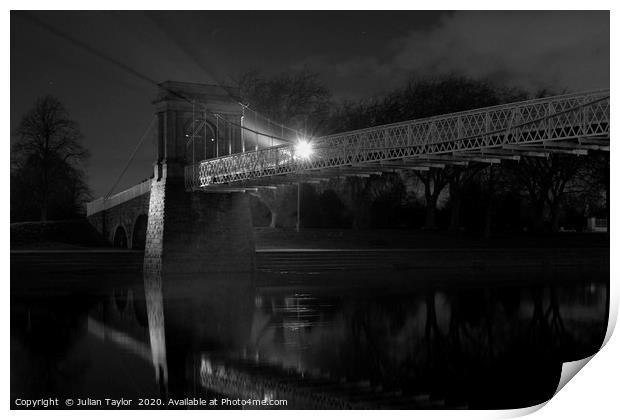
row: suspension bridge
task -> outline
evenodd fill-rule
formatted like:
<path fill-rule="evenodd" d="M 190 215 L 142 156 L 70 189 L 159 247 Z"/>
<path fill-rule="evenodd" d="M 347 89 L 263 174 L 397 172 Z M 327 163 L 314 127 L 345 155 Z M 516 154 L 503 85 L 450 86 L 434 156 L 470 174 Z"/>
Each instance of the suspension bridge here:
<path fill-rule="evenodd" d="M 372 175 L 405 170 L 428 171 L 453 165 L 465 167 L 471 163 L 499 164 L 507 160 L 518 160 L 525 156 L 544 159 L 553 154 L 585 155 L 592 151 L 610 151 L 610 92 L 605 90 L 563 95 L 512 103 L 307 139 L 299 132 L 269 120 L 235 100 L 228 89 L 218 86 L 173 82 L 161 83 L 155 102 L 155 139 L 157 155 L 152 178 L 124 191 L 87 203 L 87 214 L 91 223 L 112 242 L 131 247 L 139 244 L 145 247 L 145 272 L 150 268 L 157 271 L 166 267 L 183 272 L 250 271 L 256 266 L 248 197 L 243 193 L 276 188 L 281 185 L 304 182 L 318 182 L 337 177 L 368 177 Z"/>

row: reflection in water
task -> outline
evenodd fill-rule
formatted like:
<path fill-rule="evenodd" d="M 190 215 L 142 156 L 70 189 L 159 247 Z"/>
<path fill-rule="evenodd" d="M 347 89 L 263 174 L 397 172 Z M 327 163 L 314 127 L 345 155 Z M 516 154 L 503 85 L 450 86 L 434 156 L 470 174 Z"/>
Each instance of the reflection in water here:
<path fill-rule="evenodd" d="M 167 393 L 168 377 L 168 367 L 166 357 L 164 314 L 164 309 L 161 280 L 161 274 L 151 271 L 147 271 L 144 275 L 144 282 L 146 301 L 146 307 L 148 319 L 148 326 L 152 360 L 153 366 L 155 370 L 155 378 L 160 387 L 160 392 L 161 396 L 165 397 Z"/>
<path fill-rule="evenodd" d="M 578 359 L 591 354 L 602 341 L 605 331 L 606 300 L 607 290 L 602 284 L 582 283 L 563 286 L 556 284 L 529 287 L 428 290 L 396 295 L 374 296 L 304 296 L 306 305 L 294 305 L 290 311 L 281 311 L 295 296 L 262 295 L 254 320 L 261 323 L 262 337 L 257 343 L 257 351 L 268 361 L 285 365 L 320 376 L 325 374 L 355 382 L 366 381 L 409 392 L 432 392 L 471 404 L 487 406 L 491 403 L 503 406 L 516 398 L 533 404 L 544 396 L 550 397 L 557 384 L 561 361 Z M 529 398 L 520 387 L 524 384 L 531 389 L 536 386 L 532 378 L 548 379 Z"/>
<path fill-rule="evenodd" d="M 263 399 L 288 398 L 290 408 L 325 407 L 342 408 L 361 407 L 422 408 L 441 407 L 507 408 L 536 404 L 553 395 L 563 362 L 589 356 L 600 347 L 606 330 L 608 295 L 607 272 L 589 271 L 542 271 L 516 274 L 514 283 L 502 272 L 500 286 L 495 275 L 476 273 L 476 281 L 434 281 L 432 276 L 448 277 L 446 273 L 405 272 L 388 281 L 378 272 L 375 281 L 364 281 L 364 287 L 343 287 L 335 279 L 329 287 L 318 287 L 309 275 L 291 286 L 284 281 L 266 282 L 235 274 L 171 277 L 158 282 L 131 278 L 118 282 L 108 291 L 63 298 L 13 297 L 11 309 L 12 333 L 12 393 L 35 395 L 69 394 L 78 390 L 84 395 L 128 396 L 132 393 L 156 397 L 227 396 Z M 90 368 L 93 364 L 104 364 L 109 372 Z M 413 281 L 424 276 L 428 282 Z"/>
<path fill-rule="evenodd" d="M 244 349 L 247 345 L 251 323 L 254 288 L 251 274 L 228 273 L 218 274 L 214 273 L 197 278 L 193 276 L 170 276 L 166 278 L 164 286 L 145 275 L 145 282 L 149 319 L 150 341 L 157 381 L 162 389 L 162 394 L 183 398 L 193 391 L 195 384 L 188 380 L 187 370 L 197 373 L 195 355 L 201 351 L 226 352 L 232 349 Z"/>

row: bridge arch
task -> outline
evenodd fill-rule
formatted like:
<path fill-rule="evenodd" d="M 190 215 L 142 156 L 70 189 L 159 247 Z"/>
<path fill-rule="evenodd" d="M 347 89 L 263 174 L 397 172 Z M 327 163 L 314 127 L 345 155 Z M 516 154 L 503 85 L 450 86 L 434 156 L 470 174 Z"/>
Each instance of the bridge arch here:
<path fill-rule="evenodd" d="M 133 249 L 138 249 L 143 250 L 145 247 L 148 218 L 146 214 L 140 214 L 135 220 L 133 225 L 131 247 Z"/>
<path fill-rule="evenodd" d="M 255 227 L 267 227 L 276 228 L 277 214 L 276 210 L 275 199 L 271 199 L 260 192 L 258 193 L 250 193 L 250 201 L 252 216 L 252 222 Z"/>
<path fill-rule="evenodd" d="M 127 248 L 128 246 L 127 234 L 123 226 L 120 225 L 116 228 L 113 239 L 113 243 L 114 247 L 121 248 Z"/>

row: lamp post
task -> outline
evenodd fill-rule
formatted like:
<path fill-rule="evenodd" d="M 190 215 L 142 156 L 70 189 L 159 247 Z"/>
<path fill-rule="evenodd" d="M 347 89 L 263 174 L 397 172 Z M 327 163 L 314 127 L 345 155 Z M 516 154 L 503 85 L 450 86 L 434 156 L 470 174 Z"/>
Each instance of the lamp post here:
<path fill-rule="evenodd" d="M 294 148 L 294 158 L 301 160 L 309 160 L 313 152 L 312 144 L 308 141 L 304 139 L 300 139 L 297 143 Z M 297 214 L 296 231 L 299 232 L 301 227 L 301 216 L 300 212 L 301 208 L 300 204 L 301 194 L 301 182 L 297 182 Z"/>
<path fill-rule="evenodd" d="M 297 217 L 296 228 L 296 232 L 300 231 L 301 222 L 300 207 L 300 197 L 301 199 L 300 188 L 301 182 L 297 182 Z"/>

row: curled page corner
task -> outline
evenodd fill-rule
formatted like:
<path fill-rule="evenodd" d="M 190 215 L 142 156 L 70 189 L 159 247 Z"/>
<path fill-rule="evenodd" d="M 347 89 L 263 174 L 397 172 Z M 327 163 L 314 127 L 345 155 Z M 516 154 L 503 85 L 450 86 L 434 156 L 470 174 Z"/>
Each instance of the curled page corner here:
<path fill-rule="evenodd" d="M 615 289 L 612 294 L 612 288 L 616 289 L 613 284 L 613 282 L 610 282 L 610 287 L 608 293 L 608 320 L 606 334 L 603 341 L 601 348 L 605 346 L 610 339 L 614 331 L 618 316 L 618 309 L 620 302 L 620 293 Z"/>
<path fill-rule="evenodd" d="M 588 357 L 578 360 L 563 363 L 560 378 L 556 389 L 553 396 L 555 396 L 596 354 L 596 353 Z M 552 399 L 549 399 L 539 404 L 531 406 L 516 409 L 502 410 L 501 414 L 498 418 L 516 418 L 525 416 L 536 412 L 545 406 Z"/>
<path fill-rule="evenodd" d="M 539 404 L 527 407 L 521 408 L 503 410 L 495 412 L 489 412 L 489 418 L 493 417 L 494 418 L 510 419 L 514 418 L 523 417 L 533 413 L 539 410 L 545 406 L 549 401 L 549 399 Z"/>
<path fill-rule="evenodd" d="M 554 397 L 578 372 L 595 356 L 593 355 L 579 360 L 568 362 L 563 363 L 559 382 L 555 392 Z"/>

